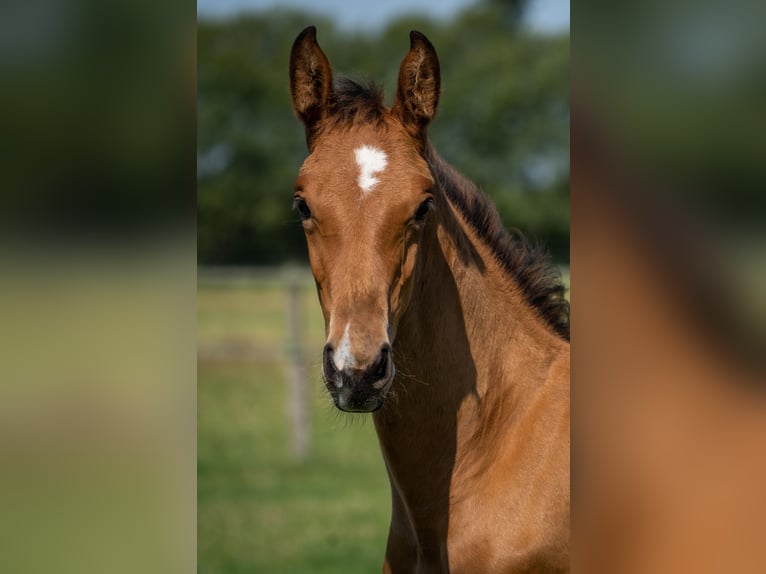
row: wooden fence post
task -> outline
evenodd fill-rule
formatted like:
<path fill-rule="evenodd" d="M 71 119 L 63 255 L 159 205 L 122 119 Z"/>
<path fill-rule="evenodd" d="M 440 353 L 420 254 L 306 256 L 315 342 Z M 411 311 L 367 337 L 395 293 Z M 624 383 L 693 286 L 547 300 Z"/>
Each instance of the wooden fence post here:
<path fill-rule="evenodd" d="M 291 431 L 291 449 L 293 457 L 299 461 L 305 460 L 309 454 L 310 442 L 310 424 L 307 386 L 304 359 L 302 329 L 301 285 L 299 274 L 295 272 L 289 274 L 288 283 L 288 311 L 287 316 L 288 326 L 288 406 Z"/>

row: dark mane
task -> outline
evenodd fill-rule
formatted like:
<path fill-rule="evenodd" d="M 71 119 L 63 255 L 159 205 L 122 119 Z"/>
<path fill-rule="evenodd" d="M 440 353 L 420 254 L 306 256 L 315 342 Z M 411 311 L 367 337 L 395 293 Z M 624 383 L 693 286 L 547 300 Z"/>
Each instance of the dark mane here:
<path fill-rule="evenodd" d="M 383 103 L 383 91 L 381 87 L 373 83 L 362 84 L 345 77 L 340 77 L 335 79 L 332 93 L 329 102 L 330 114 L 325 120 L 325 127 L 341 127 L 362 123 L 383 124 L 386 109 Z"/>
<path fill-rule="evenodd" d="M 527 301 L 552 328 L 562 337 L 569 341 L 569 303 L 565 297 L 565 289 L 558 270 L 551 262 L 547 251 L 538 243 L 529 240 L 517 230 L 511 233 L 506 231 L 491 200 L 477 189 L 475 185 L 456 171 L 439 156 L 431 145 L 427 148 L 426 159 L 439 186 L 482 240 L 490 247 L 497 261 L 515 280 L 521 289 Z"/>

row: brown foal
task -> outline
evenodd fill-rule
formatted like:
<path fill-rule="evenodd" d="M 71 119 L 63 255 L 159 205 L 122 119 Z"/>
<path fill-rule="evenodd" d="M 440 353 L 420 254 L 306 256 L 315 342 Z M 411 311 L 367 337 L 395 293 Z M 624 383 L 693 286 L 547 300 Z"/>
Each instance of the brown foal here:
<path fill-rule="evenodd" d="M 383 571 L 472 573 L 564 571 L 569 569 L 569 309 L 558 274 L 539 250 L 519 236 L 505 233 L 495 210 L 474 185 L 447 165 L 428 142 L 426 129 L 435 114 L 440 93 L 440 68 L 434 47 L 420 32 L 410 33 L 411 47 L 402 63 L 393 107 L 384 107 L 380 90 L 344 79 L 333 82 L 330 64 L 316 41 L 316 28 L 308 27 L 295 39 L 290 60 L 290 85 L 294 111 L 304 125 L 309 153 L 296 180 L 294 205 L 302 221 L 326 328 L 322 376 L 338 409 L 372 413 L 391 484 L 392 516 Z"/>

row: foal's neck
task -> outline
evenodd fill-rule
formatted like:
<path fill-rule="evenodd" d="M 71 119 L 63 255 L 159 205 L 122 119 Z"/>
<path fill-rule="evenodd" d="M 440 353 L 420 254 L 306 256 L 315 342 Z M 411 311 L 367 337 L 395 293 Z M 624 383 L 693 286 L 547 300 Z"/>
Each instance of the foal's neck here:
<path fill-rule="evenodd" d="M 511 410 L 532 396 L 545 377 L 545 368 L 566 344 L 529 305 L 516 282 L 496 259 L 491 249 L 477 234 L 445 194 L 437 196 L 435 218 L 424 231 L 410 304 L 399 325 L 394 345 L 395 359 L 399 373 L 393 399 L 379 418 L 380 422 L 411 417 L 410 423 L 420 428 L 429 425 L 436 431 L 442 427 L 481 426 L 485 418 L 498 416 L 498 410 Z"/>
<path fill-rule="evenodd" d="M 457 212 L 450 210 L 435 232 L 436 243 L 419 289 L 414 292 L 410 308 L 409 325 L 418 325 L 417 332 L 409 334 L 421 337 L 416 347 L 430 346 L 434 357 L 443 360 L 460 353 L 456 347 L 462 347 L 469 353 L 475 369 L 475 394 L 479 400 L 485 396 L 489 386 L 508 387 L 508 391 L 523 392 L 527 383 L 535 384 L 533 373 L 526 372 L 523 377 L 514 377 L 508 372 L 513 366 L 525 364 L 530 356 L 545 353 L 560 346 L 561 340 L 527 303 L 521 291 L 514 281 L 495 259 L 490 249 L 479 240 Z"/>
<path fill-rule="evenodd" d="M 557 416 L 568 408 L 568 395 L 551 372 L 567 353 L 567 345 L 527 301 L 519 286 L 483 240 L 445 193 L 435 193 L 435 208 L 421 238 L 409 305 L 399 321 L 393 344 L 397 376 L 383 407 L 373 417 L 392 486 L 392 523 L 388 546 L 399 552 L 408 547 L 425 564 L 443 564 L 447 559 L 447 536 L 451 523 L 463 524 L 474 515 L 477 491 L 493 503 L 510 504 L 502 494 L 490 494 L 491 482 L 480 482 L 498 472 L 507 473 L 540 458 L 540 451 L 528 449 L 530 428 L 544 428 L 529 422 L 551 407 L 551 401 L 561 401 Z M 534 474 L 516 476 L 519 481 L 534 479 Z M 458 539 L 462 534 L 453 528 L 451 538 Z"/>

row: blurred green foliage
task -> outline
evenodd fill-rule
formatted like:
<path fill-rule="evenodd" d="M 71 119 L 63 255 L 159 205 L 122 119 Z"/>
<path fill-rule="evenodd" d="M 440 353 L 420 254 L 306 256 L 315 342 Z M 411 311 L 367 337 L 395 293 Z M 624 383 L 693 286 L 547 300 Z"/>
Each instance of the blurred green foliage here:
<path fill-rule="evenodd" d="M 558 262 L 569 262 L 569 36 L 533 36 L 519 25 L 524 2 L 483 1 L 450 21 L 439 22 L 413 17 L 399 19 L 373 35 L 341 31 L 331 21 L 292 12 L 279 11 L 224 21 L 198 23 L 198 256 L 201 264 L 270 264 L 306 259 L 304 240 L 291 206 L 292 183 L 306 154 L 302 125 L 292 116 L 287 73 L 290 47 L 298 32 L 309 23 L 317 25 L 319 41 L 337 73 L 361 80 L 374 80 L 384 85 L 389 105 L 394 92 L 399 63 L 408 49 L 408 30 L 419 29 L 430 38 L 439 53 L 442 69 L 442 95 L 438 115 L 428 134 L 443 156 L 493 198 L 507 227 L 517 228 L 544 241 Z"/>
<path fill-rule="evenodd" d="M 763 32 L 766 4 L 762 2 L 721 3 L 708 0 L 674 0 L 670 2 L 613 3 L 605 2 L 588 3 L 579 16 L 578 67 L 573 83 L 576 114 L 582 114 L 582 125 L 607 141 L 614 157 L 608 160 L 622 171 L 630 170 L 629 181 L 640 182 L 634 191 L 624 184 L 621 193 L 636 195 L 632 200 L 648 204 L 646 211 L 653 214 L 681 214 L 686 219 L 698 219 L 709 240 L 712 227 L 746 244 L 763 234 L 766 211 L 766 137 L 766 73 L 766 36 Z"/>

